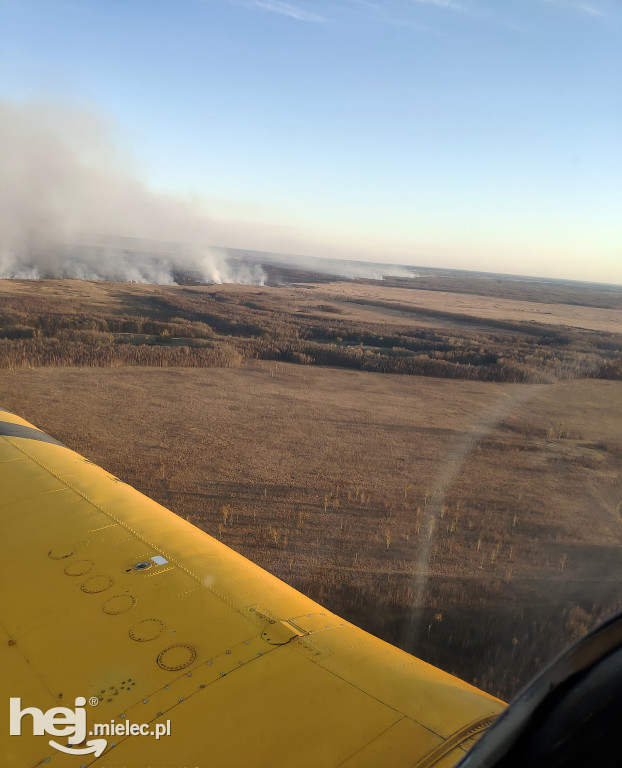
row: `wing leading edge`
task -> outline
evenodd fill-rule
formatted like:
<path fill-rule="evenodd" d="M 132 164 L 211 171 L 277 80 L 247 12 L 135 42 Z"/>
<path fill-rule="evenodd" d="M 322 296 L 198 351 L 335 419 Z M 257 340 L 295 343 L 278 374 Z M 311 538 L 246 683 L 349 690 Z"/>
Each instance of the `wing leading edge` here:
<path fill-rule="evenodd" d="M 9 720 L 9 698 L 19 698 L 21 707 L 77 709 L 82 696 L 88 725 L 107 724 L 106 745 L 101 757 L 88 751 L 90 735 L 70 755 L 49 744 L 51 738 L 66 748 L 68 738 L 33 735 L 34 717 L 22 716 L 22 735 L 9 735 L 5 725 L 0 742 L 6 766 L 94 766 L 103 768 L 188 765 L 220 768 L 254 766 L 310 766 L 354 768 L 379 765 L 446 768 L 455 764 L 504 706 L 502 702 L 376 638 L 331 613 L 238 554 L 13 414 L 0 410 L 0 531 L 6 547 L 1 559 L 3 589 L 0 594 L 0 663 L 3 671 L 5 723 Z M 149 724 L 146 735 L 126 733 L 130 724 Z"/>

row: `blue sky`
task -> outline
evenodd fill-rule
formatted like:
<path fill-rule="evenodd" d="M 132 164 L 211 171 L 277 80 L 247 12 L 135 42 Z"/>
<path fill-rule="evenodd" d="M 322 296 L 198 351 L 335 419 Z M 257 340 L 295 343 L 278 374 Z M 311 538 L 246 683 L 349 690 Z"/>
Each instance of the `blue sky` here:
<path fill-rule="evenodd" d="M 267 0 L 0 0 L 0 98 L 13 103 L 39 101 L 90 110 L 105 121 L 130 171 L 143 177 L 153 189 L 196 197 L 214 221 L 214 244 L 381 261 L 563 277 L 622 283 L 622 88 L 622 4 L 617 0 L 394 0 L 279 1 Z"/>

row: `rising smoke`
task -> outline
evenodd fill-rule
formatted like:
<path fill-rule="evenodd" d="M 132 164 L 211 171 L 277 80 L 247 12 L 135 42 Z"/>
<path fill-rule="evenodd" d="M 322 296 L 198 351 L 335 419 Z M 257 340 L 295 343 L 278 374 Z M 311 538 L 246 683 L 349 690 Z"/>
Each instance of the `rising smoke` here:
<path fill-rule="evenodd" d="M 0 100 L 0 278 L 37 278 L 48 277 L 127 281 L 168 284 L 176 282 L 180 275 L 189 275 L 205 282 L 233 282 L 262 283 L 265 277 L 260 265 L 240 265 L 232 263 L 224 251 L 204 246 L 210 242 L 210 224 L 198 203 L 169 195 L 154 193 L 133 173 L 126 169 L 132 165 L 116 149 L 104 122 L 87 111 L 63 109 L 52 105 L 14 105 Z"/>

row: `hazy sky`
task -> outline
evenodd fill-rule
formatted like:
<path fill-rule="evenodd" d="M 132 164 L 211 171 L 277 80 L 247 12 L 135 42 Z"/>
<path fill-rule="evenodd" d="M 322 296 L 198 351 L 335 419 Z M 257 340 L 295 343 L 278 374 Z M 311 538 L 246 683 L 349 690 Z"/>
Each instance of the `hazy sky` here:
<path fill-rule="evenodd" d="M 8 103 L 41 102 L 88 110 L 105 121 L 129 170 L 157 191 L 196 196 L 194 203 L 220 222 L 213 230 L 213 244 L 392 262 L 554 276 L 622 283 L 622 2 L 618 0 L 316 0 L 0 0 L 0 97 Z"/>

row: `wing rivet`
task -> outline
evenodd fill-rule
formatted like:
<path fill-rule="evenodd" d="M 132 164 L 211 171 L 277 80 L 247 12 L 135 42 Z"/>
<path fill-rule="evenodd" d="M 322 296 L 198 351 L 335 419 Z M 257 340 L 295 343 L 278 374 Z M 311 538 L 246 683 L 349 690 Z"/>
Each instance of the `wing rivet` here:
<path fill-rule="evenodd" d="M 231 654 L 231 650 L 227 650 L 226 653 L 228 655 L 230 655 Z"/>
<path fill-rule="evenodd" d="M 191 677 L 193 675 L 191 674 L 193 673 L 189 672 L 187 673 L 187 677 Z"/>
<path fill-rule="evenodd" d="M 198 687 L 201 689 L 205 688 L 205 686 L 206 685 L 202 684 Z"/>
<path fill-rule="evenodd" d="M 169 690 L 170 688 L 171 687 L 167 685 L 166 687 L 165 685 L 165 690 Z"/>
<path fill-rule="evenodd" d="M 158 717 L 162 716 L 163 713 L 162 712 L 158 712 L 157 715 Z"/>
<path fill-rule="evenodd" d="M 146 700 L 145 698 L 143 701 L 144 704 L 147 704 L 148 702 L 147 698 Z"/>
<path fill-rule="evenodd" d="M 182 702 L 183 700 L 183 699 L 181 696 L 179 699 L 178 697 L 178 702 Z"/>
<path fill-rule="evenodd" d="M 121 719 L 125 719 L 126 717 L 126 715 L 124 714 L 122 714 L 120 715 Z"/>

